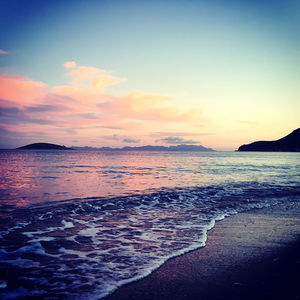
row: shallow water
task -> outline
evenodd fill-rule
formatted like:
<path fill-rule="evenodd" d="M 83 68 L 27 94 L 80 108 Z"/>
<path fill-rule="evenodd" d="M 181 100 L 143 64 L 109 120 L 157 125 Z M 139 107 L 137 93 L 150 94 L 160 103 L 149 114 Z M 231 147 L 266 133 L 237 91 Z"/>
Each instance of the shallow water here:
<path fill-rule="evenodd" d="M 169 258 L 205 245 L 207 230 L 213 227 L 215 220 L 255 207 L 264 207 L 292 199 L 297 201 L 300 197 L 300 153 L 185 152 L 118 152 L 84 151 L 1 151 L 0 156 L 1 170 L 0 189 L 1 193 L 0 260 L 0 296 L 5 299 L 23 297 L 97 299 L 110 293 L 119 286 L 147 275 Z"/>

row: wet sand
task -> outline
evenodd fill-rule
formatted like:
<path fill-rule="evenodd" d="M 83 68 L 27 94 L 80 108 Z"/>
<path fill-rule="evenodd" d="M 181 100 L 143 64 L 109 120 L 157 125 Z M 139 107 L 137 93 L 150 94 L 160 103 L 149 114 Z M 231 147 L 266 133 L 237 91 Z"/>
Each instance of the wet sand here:
<path fill-rule="evenodd" d="M 215 227 L 208 232 L 208 239 L 205 247 L 171 259 L 151 274 L 145 278 L 122 287 L 104 300 L 164 300 L 199 299 L 203 300 L 226 299 L 300 299 L 300 203 L 289 203 L 268 208 L 252 210 L 248 212 L 237 214 L 217 223 Z"/>

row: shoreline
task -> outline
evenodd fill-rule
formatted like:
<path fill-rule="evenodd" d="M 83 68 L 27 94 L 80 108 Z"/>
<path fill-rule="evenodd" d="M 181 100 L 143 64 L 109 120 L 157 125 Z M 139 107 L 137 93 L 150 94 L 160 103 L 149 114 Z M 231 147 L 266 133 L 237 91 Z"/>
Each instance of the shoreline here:
<path fill-rule="evenodd" d="M 260 209 L 255 209 L 228 217 L 221 221 L 216 222 L 215 227 L 208 231 L 206 246 L 170 259 L 146 277 L 123 286 L 103 299 L 108 300 L 144 299 L 142 300 L 210 299 L 300 299 L 300 289 L 297 284 L 300 273 L 300 202 L 291 202 Z"/>

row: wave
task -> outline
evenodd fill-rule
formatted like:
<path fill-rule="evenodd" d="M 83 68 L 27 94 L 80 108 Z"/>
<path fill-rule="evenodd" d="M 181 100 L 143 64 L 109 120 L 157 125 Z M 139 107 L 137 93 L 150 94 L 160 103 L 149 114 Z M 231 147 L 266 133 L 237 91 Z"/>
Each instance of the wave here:
<path fill-rule="evenodd" d="M 283 185 L 250 182 L 244 183 L 215 185 L 199 187 L 163 189 L 120 197 L 108 198 L 93 198 L 73 199 L 62 202 L 44 204 L 42 207 L 35 206 L 19 209 L 9 207 L 3 208 L 10 217 L 1 220 L 0 231 L 0 284 L 5 290 L 0 296 L 4 299 L 12 295 L 16 298 L 27 296 L 36 296 L 52 298 L 98 299 L 107 295 L 122 285 L 146 276 L 170 258 L 205 245 L 208 230 L 212 228 L 217 220 L 249 209 L 265 207 L 286 201 L 300 199 L 300 188 L 297 184 Z"/>

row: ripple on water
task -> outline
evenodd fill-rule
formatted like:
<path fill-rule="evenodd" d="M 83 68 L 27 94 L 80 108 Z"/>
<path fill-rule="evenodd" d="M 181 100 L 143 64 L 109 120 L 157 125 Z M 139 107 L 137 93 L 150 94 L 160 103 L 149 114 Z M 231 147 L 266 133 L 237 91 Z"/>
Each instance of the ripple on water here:
<path fill-rule="evenodd" d="M 201 188 L 182 188 L 159 191 L 153 193 L 106 199 L 70 203 L 42 208 L 23 209 L 15 213 L 14 218 L 15 222 L 11 220 L 3 225 L 0 234 L 0 295 L 31 296 L 41 296 L 45 294 L 51 298 L 82 297 L 86 295 L 89 299 L 98 298 L 106 295 L 121 285 L 146 275 L 159 266 L 168 258 L 205 245 L 207 231 L 213 227 L 216 221 L 240 211 L 254 207 L 262 207 L 284 201 L 285 197 L 300 197 L 300 187 L 285 187 L 252 183 L 248 185 L 232 185 L 212 186 Z M 6 292 L 1 294 L 1 290 Z"/>

